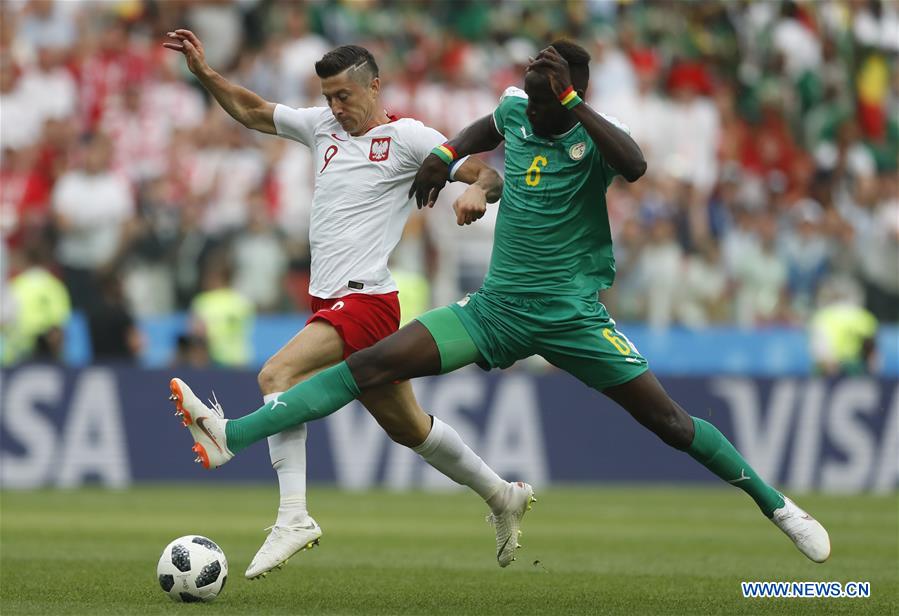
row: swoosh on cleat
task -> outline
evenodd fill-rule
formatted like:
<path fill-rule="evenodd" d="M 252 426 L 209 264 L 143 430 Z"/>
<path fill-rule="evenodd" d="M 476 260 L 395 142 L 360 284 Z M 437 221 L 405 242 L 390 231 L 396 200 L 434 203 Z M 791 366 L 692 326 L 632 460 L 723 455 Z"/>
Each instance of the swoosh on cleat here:
<path fill-rule="evenodd" d="M 497 553 L 497 558 L 498 560 L 500 556 L 509 542 L 511 538 L 511 533 L 510 535 L 503 544 L 500 548 Z"/>
<path fill-rule="evenodd" d="M 196 420 L 196 424 L 218 449 L 222 453 L 222 448 L 214 437 L 205 425 L 206 417 L 201 417 Z"/>

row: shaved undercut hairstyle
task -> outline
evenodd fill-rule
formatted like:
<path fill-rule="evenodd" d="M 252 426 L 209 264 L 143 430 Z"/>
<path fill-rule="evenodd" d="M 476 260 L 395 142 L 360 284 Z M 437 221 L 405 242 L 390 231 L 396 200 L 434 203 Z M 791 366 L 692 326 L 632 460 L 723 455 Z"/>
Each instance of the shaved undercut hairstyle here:
<path fill-rule="evenodd" d="M 569 40 L 560 39 L 550 43 L 556 50 L 568 63 L 573 85 L 576 90 L 586 91 L 589 79 L 589 66 L 591 59 L 590 54 L 581 46 Z"/>
<path fill-rule="evenodd" d="M 314 65 L 317 76 L 322 79 L 334 76 L 350 68 L 349 76 L 360 83 L 366 85 L 373 79 L 379 76 L 379 70 L 374 58 L 368 50 L 362 47 L 354 45 L 347 45 L 338 47 L 327 53 Z"/>

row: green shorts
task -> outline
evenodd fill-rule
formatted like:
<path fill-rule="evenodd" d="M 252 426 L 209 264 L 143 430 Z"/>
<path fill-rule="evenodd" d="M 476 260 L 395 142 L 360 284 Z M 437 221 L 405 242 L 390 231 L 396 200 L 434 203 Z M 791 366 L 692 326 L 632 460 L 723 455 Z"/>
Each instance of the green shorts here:
<path fill-rule="evenodd" d="M 479 352 L 478 363 L 485 368 L 505 368 L 526 357 L 539 354 L 552 364 L 574 376 L 592 388 L 601 390 L 630 381 L 648 369 L 647 361 L 641 356 L 634 345 L 619 331 L 603 305 L 596 298 L 566 297 L 533 297 L 500 294 L 489 290 L 483 289 L 448 307 L 457 317 Z M 419 320 L 431 331 L 440 348 L 441 335 L 425 316 Z M 444 364 L 444 372 L 459 367 L 441 347 Z"/>

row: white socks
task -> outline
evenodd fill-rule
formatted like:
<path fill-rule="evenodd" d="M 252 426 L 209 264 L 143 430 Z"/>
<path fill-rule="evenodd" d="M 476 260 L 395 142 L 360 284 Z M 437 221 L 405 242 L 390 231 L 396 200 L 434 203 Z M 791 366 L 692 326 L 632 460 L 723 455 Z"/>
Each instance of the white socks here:
<path fill-rule="evenodd" d="M 308 516 L 306 504 L 306 446 L 307 428 L 305 423 L 268 437 L 268 442 L 272 466 L 276 470 L 279 482 L 280 498 L 278 514 L 275 524 L 279 526 L 298 524 L 304 522 Z M 284 392 L 278 392 L 264 395 L 264 405 Z"/>
<path fill-rule="evenodd" d="M 412 449 L 433 467 L 457 483 L 468 486 L 482 497 L 495 511 L 504 505 L 507 482 L 502 479 L 478 456 L 462 440 L 456 431 L 450 426 L 433 416 L 432 428 L 424 442 Z M 495 504 L 491 501 L 502 501 Z"/>
<path fill-rule="evenodd" d="M 468 447 L 453 428 L 434 416 L 432 427 L 424 443 L 412 449 L 434 468 L 456 482 L 469 487 L 484 499 L 494 512 L 502 510 L 505 506 L 510 485 L 501 478 L 472 450 Z M 283 526 L 303 523 L 308 517 L 306 502 L 306 446 L 307 428 L 305 423 L 268 437 L 271 463 L 278 476 L 280 495 L 279 507 L 276 525 Z M 263 399 L 266 404 L 284 392 L 266 394 Z"/>

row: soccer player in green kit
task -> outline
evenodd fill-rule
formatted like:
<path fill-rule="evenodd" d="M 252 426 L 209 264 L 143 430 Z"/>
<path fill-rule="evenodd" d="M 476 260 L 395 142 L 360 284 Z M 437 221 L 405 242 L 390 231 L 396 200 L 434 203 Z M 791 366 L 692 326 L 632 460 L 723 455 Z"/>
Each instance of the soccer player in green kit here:
<path fill-rule="evenodd" d="M 762 479 L 714 425 L 690 415 L 668 396 L 635 347 L 617 328 L 596 294 L 614 282 L 614 262 L 605 193 L 615 174 L 633 183 L 647 168 L 641 152 L 624 127 L 594 111 L 581 99 L 588 85 L 590 55 L 581 47 L 568 41 L 556 41 L 529 64 L 523 90 L 508 88 L 494 113 L 471 124 L 455 138 L 438 148 L 423 162 L 412 187 L 419 206 L 431 206 L 448 178 L 448 165 L 461 156 L 491 150 L 505 141 L 505 180 L 489 272 L 481 289 L 455 304 L 428 312 L 397 332 L 282 394 L 279 408 L 269 404 L 242 418 L 228 421 L 195 400 L 193 412 L 208 418 L 209 431 L 191 430 L 197 444 L 206 450 L 212 466 L 222 465 L 246 446 L 291 426 L 329 415 L 360 395 L 363 390 L 399 380 L 447 373 L 474 362 L 486 368 L 503 368 L 536 353 L 615 401 L 668 445 L 685 452 L 722 479 L 746 492 L 769 519 L 791 538 L 801 552 L 815 562 L 824 562 L 830 555 L 830 540 L 823 526 Z"/>

